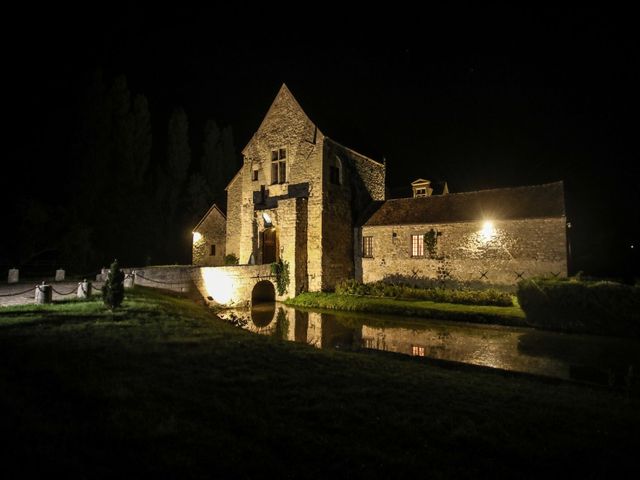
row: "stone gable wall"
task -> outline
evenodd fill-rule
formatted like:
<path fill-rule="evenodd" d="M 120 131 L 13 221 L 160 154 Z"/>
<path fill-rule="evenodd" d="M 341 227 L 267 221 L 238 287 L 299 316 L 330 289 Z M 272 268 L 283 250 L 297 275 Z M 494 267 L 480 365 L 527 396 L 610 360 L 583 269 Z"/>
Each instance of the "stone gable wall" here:
<path fill-rule="evenodd" d="M 305 208 L 308 227 L 303 234 L 306 239 L 293 235 L 301 246 L 306 245 L 306 271 L 309 277 L 307 282 L 310 289 L 320 290 L 322 274 L 321 254 L 322 224 L 322 165 L 323 135 L 308 118 L 288 91 L 284 88 L 279 93 L 260 127 L 244 150 L 244 159 L 242 185 L 241 213 L 242 233 L 240 240 L 240 263 L 246 263 L 251 254 L 260 251 L 259 240 L 263 225 L 260 219 L 261 211 L 255 212 L 254 200 L 263 185 L 269 198 L 282 197 L 277 203 L 278 207 L 287 196 L 309 197 Z M 271 151 L 280 148 L 287 148 L 287 183 L 271 185 Z M 258 171 L 258 181 L 252 180 L 254 169 Z M 282 253 L 283 242 L 281 237 L 278 241 Z"/>
<path fill-rule="evenodd" d="M 482 233 L 482 222 L 464 223 L 384 226 L 366 226 L 356 230 L 356 278 L 366 283 L 381 280 L 402 280 L 411 282 L 421 278 L 449 278 L 464 281 L 480 281 L 495 284 L 513 285 L 519 280 L 518 273 L 524 278 L 542 275 L 557 275 L 565 278 L 567 274 L 566 218 L 556 218 L 495 221 L 495 235 L 487 241 Z M 411 258 L 411 235 L 416 234 L 422 235 L 432 228 L 439 233 L 435 258 L 429 258 L 425 250 L 425 258 Z M 373 236 L 373 258 L 362 258 L 362 236 Z"/>
<path fill-rule="evenodd" d="M 219 266 L 224 264 L 226 237 L 226 220 L 222 214 L 218 210 L 214 208 L 209 213 L 196 230 L 201 236 L 199 240 L 193 242 L 192 249 L 192 264 L 200 266 Z M 211 255 L 211 244 L 216 246 L 215 255 Z"/>

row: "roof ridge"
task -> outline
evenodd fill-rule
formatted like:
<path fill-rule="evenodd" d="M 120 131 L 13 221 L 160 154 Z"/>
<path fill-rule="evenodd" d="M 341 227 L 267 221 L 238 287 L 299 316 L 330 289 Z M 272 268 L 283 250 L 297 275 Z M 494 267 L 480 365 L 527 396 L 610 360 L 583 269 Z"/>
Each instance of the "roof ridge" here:
<path fill-rule="evenodd" d="M 332 138 L 326 135 L 325 134 L 325 139 L 330 141 L 341 147 L 366 159 L 379 165 L 380 165 L 384 166 L 385 164 L 376 160 L 373 159 L 351 148 L 344 145 Z"/>
<path fill-rule="evenodd" d="M 462 192 L 448 193 L 447 196 L 457 196 L 473 194 L 484 192 L 491 192 L 513 190 L 522 190 L 542 187 L 546 187 L 554 185 L 563 184 L 563 180 L 558 180 L 560 181 L 550 182 L 542 184 L 528 185 L 512 187 L 502 187 L 468 191 Z M 429 195 L 431 196 L 415 197 L 395 198 L 387 199 L 386 201 L 406 200 L 421 199 L 427 199 L 435 197 L 442 197 L 445 195 Z"/>

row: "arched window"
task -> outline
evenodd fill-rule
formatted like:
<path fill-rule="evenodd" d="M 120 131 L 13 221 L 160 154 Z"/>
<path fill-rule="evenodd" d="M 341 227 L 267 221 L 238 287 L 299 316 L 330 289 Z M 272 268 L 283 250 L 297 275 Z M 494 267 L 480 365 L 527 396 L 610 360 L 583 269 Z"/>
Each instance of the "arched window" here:
<path fill-rule="evenodd" d="M 337 185 L 341 185 L 343 182 L 343 173 L 342 162 L 340 158 L 336 155 L 334 155 L 331 163 L 329 167 L 329 173 L 330 183 Z"/>

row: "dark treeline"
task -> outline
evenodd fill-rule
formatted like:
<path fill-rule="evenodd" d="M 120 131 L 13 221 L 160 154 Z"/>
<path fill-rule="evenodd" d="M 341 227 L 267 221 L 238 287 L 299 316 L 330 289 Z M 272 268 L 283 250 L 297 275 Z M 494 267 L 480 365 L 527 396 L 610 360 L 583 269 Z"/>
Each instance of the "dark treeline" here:
<path fill-rule="evenodd" d="M 152 115 L 146 95 L 131 92 L 123 75 L 108 81 L 98 70 L 78 102 L 78 113 L 71 144 L 68 148 L 71 157 L 70 170 L 65 178 L 65 190 L 71 192 L 65 200 L 57 205 L 31 197 L 19 198 L 13 211 L 15 230 L 4 242 L 6 246 L 3 261 L 27 271 L 34 271 L 43 266 L 62 267 L 76 273 L 94 271 L 117 257 L 122 265 L 190 263 L 191 229 L 214 201 L 224 202 L 224 188 L 240 166 L 235 151 L 231 126 L 221 128 L 211 118 L 202 125 L 190 125 L 186 111 L 179 107 L 152 125 Z M 202 138 L 202 145 L 192 145 L 192 137 Z"/>

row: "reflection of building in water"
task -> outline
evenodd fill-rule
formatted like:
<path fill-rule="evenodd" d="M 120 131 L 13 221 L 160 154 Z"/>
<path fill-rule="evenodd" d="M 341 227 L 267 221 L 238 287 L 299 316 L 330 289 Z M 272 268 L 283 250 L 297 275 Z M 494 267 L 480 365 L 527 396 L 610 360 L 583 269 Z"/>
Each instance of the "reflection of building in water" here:
<path fill-rule="evenodd" d="M 342 348 L 356 346 L 360 347 L 360 329 L 349 328 L 328 315 L 312 312 L 305 312 L 296 310 L 287 306 L 273 303 L 257 304 L 253 309 L 228 309 L 220 311 L 217 316 L 240 325 L 245 329 L 258 334 L 278 336 L 282 339 L 310 345 L 317 348 Z"/>
<path fill-rule="evenodd" d="M 252 332 L 309 345 L 318 348 L 374 349 L 421 357 L 433 358 L 522 372 L 608 384 L 616 367 L 619 383 L 626 373 L 629 365 L 638 360 L 637 343 L 620 339 L 573 336 L 515 328 L 462 324 L 425 320 L 424 324 L 413 327 L 383 327 L 364 324 L 377 319 L 301 311 L 272 302 L 257 305 L 251 310 L 223 310 L 217 315 Z M 603 358 L 610 359 L 605 368 L 602 363 Z M 616 353 L 621 355 L 616 364 Z"/>
<path fill-rule="evenodd" d="M 382 350 L 416 356 L 423 356 L 510 370 L 521 371 L 569 378 L 567 363 L 548 357 L 532 357 L 522 354 L 518 349 L 520 337 L 524 334 L 520 331 L 497 328 L 466 326 L 429 327 L 424 329 L 396 328 L 387 328 L 362 325 L 362 345 L 366 348 Z"/>

